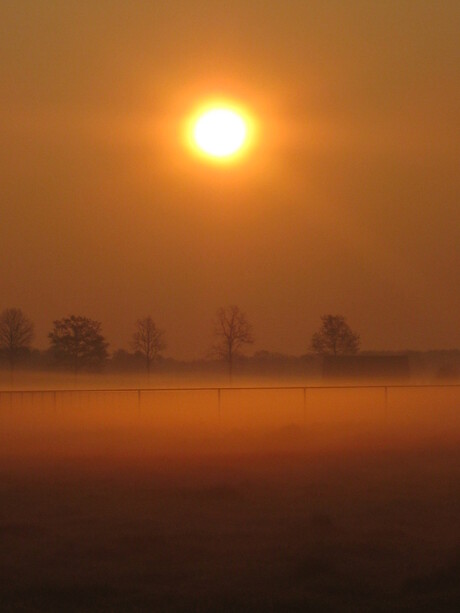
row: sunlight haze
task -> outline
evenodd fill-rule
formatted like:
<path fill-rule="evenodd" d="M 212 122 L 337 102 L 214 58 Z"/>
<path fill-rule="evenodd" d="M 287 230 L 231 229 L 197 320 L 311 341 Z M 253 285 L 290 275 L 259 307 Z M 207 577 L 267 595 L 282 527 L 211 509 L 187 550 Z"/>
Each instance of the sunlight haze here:
<path fill-rule="evenodd" d="M 128 345 L 134 320 L 150 312 L 168 334 L 167 354 L 186 359 L 204 356 L 209 347 L 212 316 L 221 304 L 240 304 L 255 327 L 254 348 L 300 355 L 305 353 L 321 313 L 345 313 L 352 326 L 359 329 L 364 350 L 451 348 L 460 346 L 460 286 L 458 282 L 460 231 L 458 110 L 460 106 L 459 1 L 378 2 L 333 0 L 218 3 L 210 0 L 157 2 L 21 0 L 1 2 L 0 83 L 1 282 L 3 306 L 20 306 L 36 324 L 36 345 L 45 348 L 52 320 L 75 312 L 100 320 L 112 350 Z M 239 100 L 258 121 L 257 147 L 228 168 L 206 163 L 183 146 L 183 124 L 200 104 L 213 99 Z"/>

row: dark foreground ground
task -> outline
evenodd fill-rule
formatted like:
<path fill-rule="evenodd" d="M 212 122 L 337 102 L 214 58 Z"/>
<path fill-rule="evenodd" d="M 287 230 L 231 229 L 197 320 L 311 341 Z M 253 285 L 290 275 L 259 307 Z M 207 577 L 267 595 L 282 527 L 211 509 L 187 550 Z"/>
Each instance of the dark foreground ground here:
<path fill-rule="evenodd" d="M 460 451 L 457 446 L 426 446 L 375 451 L 249 452 L 165 455 L 147 459 L 97 457 L 63 458 L 24 462 L 20 468 L 14 459 L 3 458 L 0 467 L 0 611 L 122 611 L 460 611 Z"/>

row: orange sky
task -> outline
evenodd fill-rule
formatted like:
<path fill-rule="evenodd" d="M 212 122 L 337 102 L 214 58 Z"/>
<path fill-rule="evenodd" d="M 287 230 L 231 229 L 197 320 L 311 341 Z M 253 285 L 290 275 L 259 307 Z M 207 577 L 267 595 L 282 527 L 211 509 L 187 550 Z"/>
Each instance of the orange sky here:
<path fill-rule="evenodd" d="M 459 206 L 460 2 L 448 1 L 234 0 L 230 2 L 175 0 L 160 2 L 109 0 L 7 0 L 0 4 L 0 256 L 0 307 L 21 306 L 36 323 L 38 344 L 44 346 L 53 319 L 75 312 L 101 320 L 112 349 L 128 344 L 134 320 L 149 313 L 166 331 L 169 355 L 188 358 L 202 356 L 210 345 L 213 314 L 219 305 L 238 303 L 255 326 L 256 348 L 303 354 L 323 312 L 343 313 L 362 337 L 364 349 L 460 347 L 460 210 Z M 246 106 L 259 122 L 259 139 L 244 163 L 222 168 L 205 165 L 182 145 L 182 124 L 197 106 L 214 96 L 226 96 Z"/>

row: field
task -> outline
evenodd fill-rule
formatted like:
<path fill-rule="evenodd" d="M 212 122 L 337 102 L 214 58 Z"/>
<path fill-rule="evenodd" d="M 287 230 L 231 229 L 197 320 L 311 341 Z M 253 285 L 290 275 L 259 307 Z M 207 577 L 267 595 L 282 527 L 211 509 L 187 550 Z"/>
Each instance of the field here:
<path fill-rule="evenodd" d="M 460 388 L 389 389 L 386 403 L 381 389 L 353 390 L 307 390 L 268 390 L 224 391 L 219 403 L 215 391 L 173 392 L 114 393 L 0 394 L 0 600 L 2 611 L 459 611 L 460 599 Z"/>

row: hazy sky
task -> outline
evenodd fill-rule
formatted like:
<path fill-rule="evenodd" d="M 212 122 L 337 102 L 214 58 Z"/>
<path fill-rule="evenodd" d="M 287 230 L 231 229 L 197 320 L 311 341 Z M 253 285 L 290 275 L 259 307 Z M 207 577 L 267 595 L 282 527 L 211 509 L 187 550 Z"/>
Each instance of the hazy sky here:
<path fill-rule="evenodd" d="M 227 0 L 163 0 L 0 0 L 0 307 L 21 306 L 37 325 L 37 344 L 44 346 L 52 320 L 73 313 L 100 319 L 112 348 L 128 345 L 134 320 L 149 313 L 166 330 L 169 356 L 200 357 L 209 348 L 213 314 L 220 305 L 238 303 L 255 326 L 256 348 L 303 354 L 322 313 L 344 313 L 368 349 L 443 348 L 460 347 L 460 2 L 456 0 Z M 214 95 L 224 95 L 245 105 L 258 120 L 260 137 L 244 163 L 220 169 L 203 163 L 183 147 L 182 123 L 198 105 Z"/>

